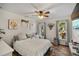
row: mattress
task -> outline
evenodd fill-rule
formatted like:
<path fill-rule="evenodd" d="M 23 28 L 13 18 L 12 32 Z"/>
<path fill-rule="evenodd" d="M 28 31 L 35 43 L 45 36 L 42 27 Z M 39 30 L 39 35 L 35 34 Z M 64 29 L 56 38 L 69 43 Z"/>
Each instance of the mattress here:
<path fill-rule="evenodd" d="M 14 44 L 14 48 L 17 52 L 23 56 L 42 56 L 46 53 L 49 48 L 49 46 L 50 48 L 52 44 L 51 44 L 49 40 L 45 39 L 31 39 L 33 40 L 29 39 L 25 39 L 27 40 L 16 41 Z"/>

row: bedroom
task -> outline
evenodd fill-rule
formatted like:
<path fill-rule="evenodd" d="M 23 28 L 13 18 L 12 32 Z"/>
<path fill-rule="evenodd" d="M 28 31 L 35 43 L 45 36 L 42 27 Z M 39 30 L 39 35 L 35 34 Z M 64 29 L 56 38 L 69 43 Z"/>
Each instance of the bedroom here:
<path fill-rule="evenodd" d="M 65 55 L 63 56 L 68 56 L 75 55 L 71 52 L 73 52 L 71 48 L 72 44 L 68 44 L 72 41 L 72 24 L 71 15 L 74 9 L 77 4 L 75 3 L 50 3 L 52 4 L 46 3 L 34 3 L 36 4 L 31 3 L 27 4 L 28 3 L 0 3 L 0 32 L 1 30 L 0 39 L 1 43 L 0 44 L 0 55 L 5 56 L 10 56 L 8 55 L 16 56 L 20 55 L 25 56 L 41 56 L 45 55 L 54 56 L 58 56 L 56 55 L 60 56 Z M 74 19 L 77 17 L 75 16 L 74 18 L 72 14 L 72 19 Z M 63 30 L 64 32 L 64 33 L 62 32 Z M 66 52 L 63 51 L 65 50 Z M 60 29 L 62 30 L 59 30 Z"/>

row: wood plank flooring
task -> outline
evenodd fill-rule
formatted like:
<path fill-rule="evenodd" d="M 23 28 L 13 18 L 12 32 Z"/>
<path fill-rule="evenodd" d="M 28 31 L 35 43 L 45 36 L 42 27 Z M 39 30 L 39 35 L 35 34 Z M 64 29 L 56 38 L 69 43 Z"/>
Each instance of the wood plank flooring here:
<path fill-rule="evenodd" d="M 71 56 L 70 50 L 69 47 L 61 45 L 58 46 L 54 45 L 53 44 L 52 49 L 48 54 L 50 56 Z"/>

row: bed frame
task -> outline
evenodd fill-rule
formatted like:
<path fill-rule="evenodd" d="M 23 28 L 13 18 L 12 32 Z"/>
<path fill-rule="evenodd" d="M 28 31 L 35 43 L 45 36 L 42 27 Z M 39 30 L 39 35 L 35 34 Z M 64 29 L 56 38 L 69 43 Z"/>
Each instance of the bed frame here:
<path fill-rule="evenodd" d="M 50 50 L 51 46 L 44 55 L 45 56 L 50 56 Z"/>
<path fill-rule="evenodd" d="M 15 50 L 14 49 L 13 56 L 23 56 L 20 54 Z M 49 56 L 50 54 L 49 55 L 50 51 L 50 47 L 44 55 L 45 56 Z"/>

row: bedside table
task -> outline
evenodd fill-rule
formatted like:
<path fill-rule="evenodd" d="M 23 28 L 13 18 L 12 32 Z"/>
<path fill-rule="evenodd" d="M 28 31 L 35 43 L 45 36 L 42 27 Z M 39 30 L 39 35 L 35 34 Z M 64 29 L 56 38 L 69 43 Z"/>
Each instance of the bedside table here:
<path fill-rule="evenodd" d="M 75 46 L 71 43 L 69 43 L 69 47 L 72 55 L 77 56 L 79 56 L 79 53 L 77 53 L 76 49 L 72 48 Z"/>
<path fill-rule="evenodd" d="M 12 52 L 14 51 L 9 45 L 2 40 L 0 40 L 0 56 L 12 56 Z"/>

